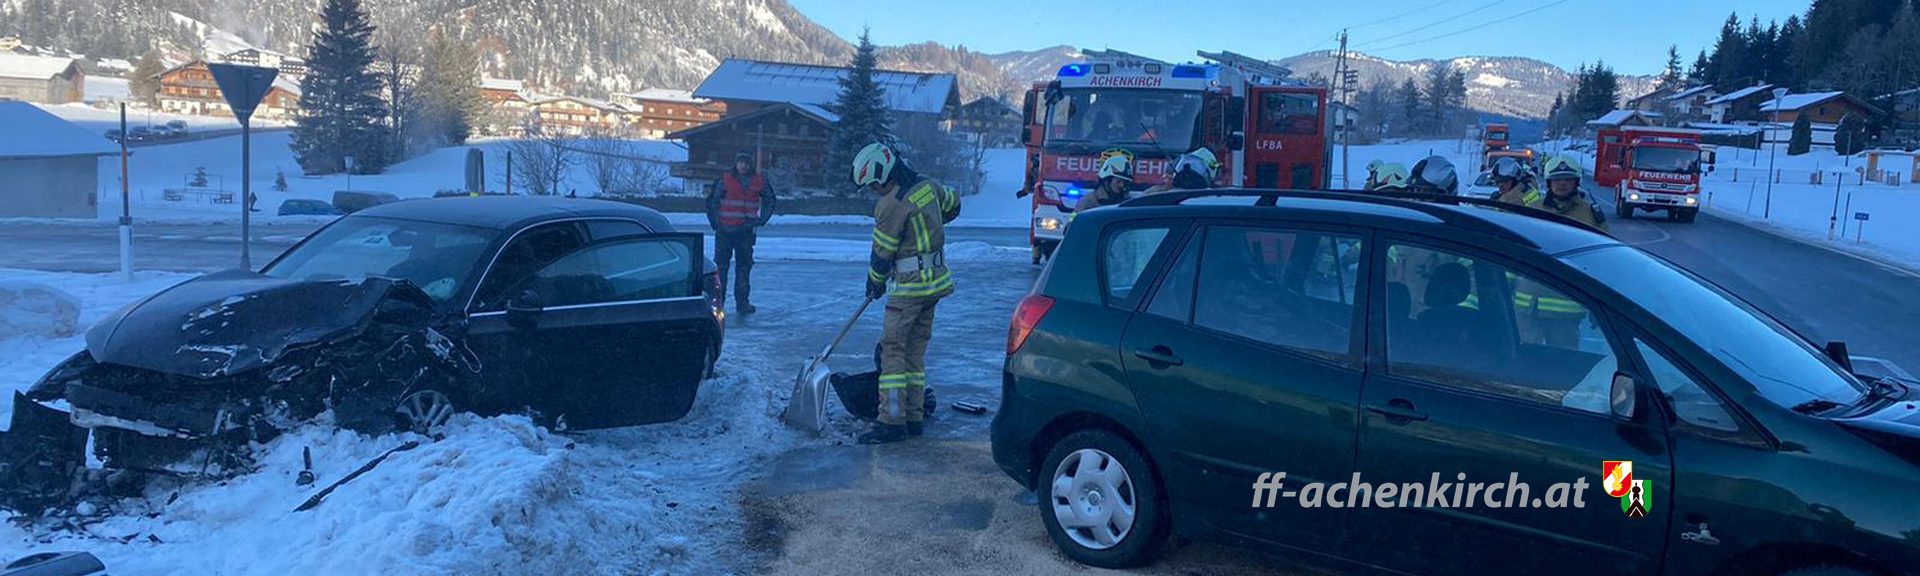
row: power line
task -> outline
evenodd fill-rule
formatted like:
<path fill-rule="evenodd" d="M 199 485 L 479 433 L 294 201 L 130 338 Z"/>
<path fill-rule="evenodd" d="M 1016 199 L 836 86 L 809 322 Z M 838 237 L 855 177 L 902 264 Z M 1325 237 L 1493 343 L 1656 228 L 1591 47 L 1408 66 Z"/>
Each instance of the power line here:
<path fill-rule="evenodd" d="M 1347 27 L 1349 30 L 1359 28 L 1380 24 L 1396 20 L 1423 11 L 1452 2 L 1452 0 L 1442 0 L 1435 3 L 1415 8 L 1399 14 Z"/>
<path fill-rule="evenodd" d="M 1528 15 L 1571 1 L 1572 0 L 1558 0 L 1535 8 L 1466 28 L 1448 33 L 1394 45 L 1383 48 L 1375 48 L 1370 51 L 1377 53 L 1446 38 L 1473 31 Z"/>
<path fill-rule="evenodd" d="M 1508 0 L 1492 0 L 1492 1 L 1470 10 L 1417 27 L 1356 44 L 1354 48 L 1364 48 L 1370 45 L 1377 44 L 1383 41 L 1401 37 L 1416 33 L 1430 30 L 1436 28 L 1440 25 L 1460 19 L 1486 10 L 1503 3 Z"/>

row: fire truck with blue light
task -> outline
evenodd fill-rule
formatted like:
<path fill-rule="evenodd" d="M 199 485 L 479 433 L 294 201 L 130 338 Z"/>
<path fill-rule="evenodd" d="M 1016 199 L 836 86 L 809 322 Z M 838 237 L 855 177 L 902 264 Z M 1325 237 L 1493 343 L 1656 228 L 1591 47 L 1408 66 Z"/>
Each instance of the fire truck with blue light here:
<path fill-rule="evenodd" d="M 1630 219 L 1636 210 L 1665 212 L 1668 217 L 1683 222 L 1693 222 L 1701 206 L 1702 159 L 1708 160 L 1707 170 L 1711 170 L 1710 158 L 1704 155 L 1699 143 L 1702 132 L 1697 130 L 1677 128 L 1627 126 L 1600 130 L 1597 137 L 1594 177 L 1599 186 L 1616 188 L 1616 215 L 1622 219 Z"/>
<path fill-rule="evenodd" d="M 1229 52 L 1197 54 L 1211 62 L 1174 64 L 1117 51 L 1084 51 L 1086 58 L 1061 67 L 1053 80 L 1038 82 L 1027 92 L 1022 108 L 1027 159 L 1023 188 L 1017 193 L 1032 198 L 1030 241 L 1035 264 L 1048 257 L 1062 239 L 1076 199 L 1096 188 L 1098 164 L 1104 151 L 1119 149 L 1132 153 L 1135 172 L 1133 188 L 1136 192 L 1170 180 L 1169 170 L 1181 154 L 1204 146 L 1220 160 L 1216 185 L 1258 188 L 1324 189 L 1328 186 L 1327 90 L 1291 79 L 1289 69 Z"/>

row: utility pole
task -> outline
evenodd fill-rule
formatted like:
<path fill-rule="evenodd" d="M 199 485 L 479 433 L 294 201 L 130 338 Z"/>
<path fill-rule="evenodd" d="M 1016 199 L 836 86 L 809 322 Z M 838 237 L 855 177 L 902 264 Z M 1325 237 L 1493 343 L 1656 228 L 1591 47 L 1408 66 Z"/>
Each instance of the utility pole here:
<path fill-rule="evenodd" d="M 1349 88 L 1348 73 L 1345 64 L 1347 53 L 1347 33 L 1345 29 L 1340 32 L 1339 39 L 1340 45 L 1336 68 L 1336 76 L 1334 80 L 1335 92 L 1335 103 L 1345 109 L 1345 95 Z M 1349 142 L 1352 135 L 1345 132 L 1346 128 L 1340 117 L 1343 114 L 1328 114 L 1334 121 L 1333 132 L 1340 135 L 1341 155 L 1342 168 L 1341 173 L 1341 189 L 1351 189 L 1349 173 L 1350 165 L 1348 160 Z"/>

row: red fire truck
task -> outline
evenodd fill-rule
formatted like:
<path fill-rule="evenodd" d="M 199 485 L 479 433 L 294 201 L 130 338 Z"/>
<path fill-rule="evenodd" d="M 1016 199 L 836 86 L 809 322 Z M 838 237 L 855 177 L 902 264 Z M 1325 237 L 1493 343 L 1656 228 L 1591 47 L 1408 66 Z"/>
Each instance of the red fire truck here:
<path fill-rule="evenodd" d="M 1623 219 L 1631 218 L 1635 209 L 1665 212 L 1669 218 L 1689 223 L 1695 219 L 1700 205 L 1702 151 L 1699 144 L 1700 132 L 1696 130 L 1658 127 L 1622 127 L 1602 130 L 1598 134 L 1594 175 L 1597 185 L 1616 189 L 1616 215 Z"/>
<path fill-rule="evenodd" d="M 1072 207 L 1079 196 L 1094 190 L 1099 159 L 1104 151 L 1123 148 L 1134 156 L 1136 191 L 1168 181 L 1172 164 L 1183 153 L 1202 146 L 1211 150 L 1223 165 L 1215 184 L 1226 186 L 1315 189 L 1327 186 L 1326 89 L 1287 80 L 1286 69 L 1228 52 L 1198 54 L 1215 62 L 1200 64 L 1173 64 L 1114 51 L 1087 51 L 1088 59 L 1061 67 L 1054 80 L 1037 83 L 1026 93 L 1023 115 L 1027 164 L 1022 191 L 1032 199 L 1030 234 L 1034 263 L 1048 257 L 1063 237 Z"/>

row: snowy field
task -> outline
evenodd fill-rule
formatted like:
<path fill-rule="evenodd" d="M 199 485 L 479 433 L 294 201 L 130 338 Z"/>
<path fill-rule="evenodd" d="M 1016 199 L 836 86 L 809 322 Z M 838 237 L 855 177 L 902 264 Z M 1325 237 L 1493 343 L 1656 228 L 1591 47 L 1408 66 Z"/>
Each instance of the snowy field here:
<path fill-rule="evenodd" d="M 402 198 L 430 197 L 440 190 L 463 189 L 467 149 L 480 149 L 486 157 L 490 188 L 504 188 L 505 153 L 510 143 L 500 139 L 478 139 L 468 146 L 443 148 L 392 166 L 380 175 L 355 175 L 303 176 L 290 146 L 291 132 L 273 131 L 254 135 L 252 187 L 260 202 L 254 218 L 274 220 L 277 207 L 287 199 L 331 200 L 335 191 L 346 190 L 388 192 Z M 234 136 L 199 141 L 137 148 L 129 160 L 131 206 L 135 219 L 178 221 L 227 221 L 239 218 L 239 204 L 214 204 L 208 198 L 190 196 L 178 201 L 163 200 L 164 189 L 184 188 L 203 167 L 207 175 L 207 188 L 237 192 L 240 187 L 240 137 Z M 115 220 L 120 213 L 119 166 L 113 157 L 100 161 L 100 220 Z M 671 142 L 638 140 L 630 142 L 639 156 L 664 161 L 684 160 L 685 150 Z M 563 189 L 577 189 L 584 196 L 597 189 L 586 169 L 575 167 Z M 273 190 L 277 176 L 285 174 L 287 192 Z"/>
<path fill-rule="evenodd" d="M 157 126 L 176 120 L 185 121 L 190 132 L 216 130 L 237 130 L 241 127 L 235 119 L 208 116 L 173 114 L 149 108 L 128 106 L 127 119 L 128 127 Z M 106 130 L 119 128 L 120 114 L 117 105 L 99 108 L 85 104 L 70 103 L 55 105 L 39 105 L 43 110 L 94 133 L 103 135 Z M 101 94 L 111 94 L 116 90 L 124 92 L 126 88 L 124 80 L 120 80 L 120 85 L 114 86 L 114 79 L 101 79 L 97 82 L 90 77 L 87 84 L 88 98 L 94 97 L 96 87 Z M 263 120 L 254 122 L 254 128 L 284 127 L 285 123 Z"/>

